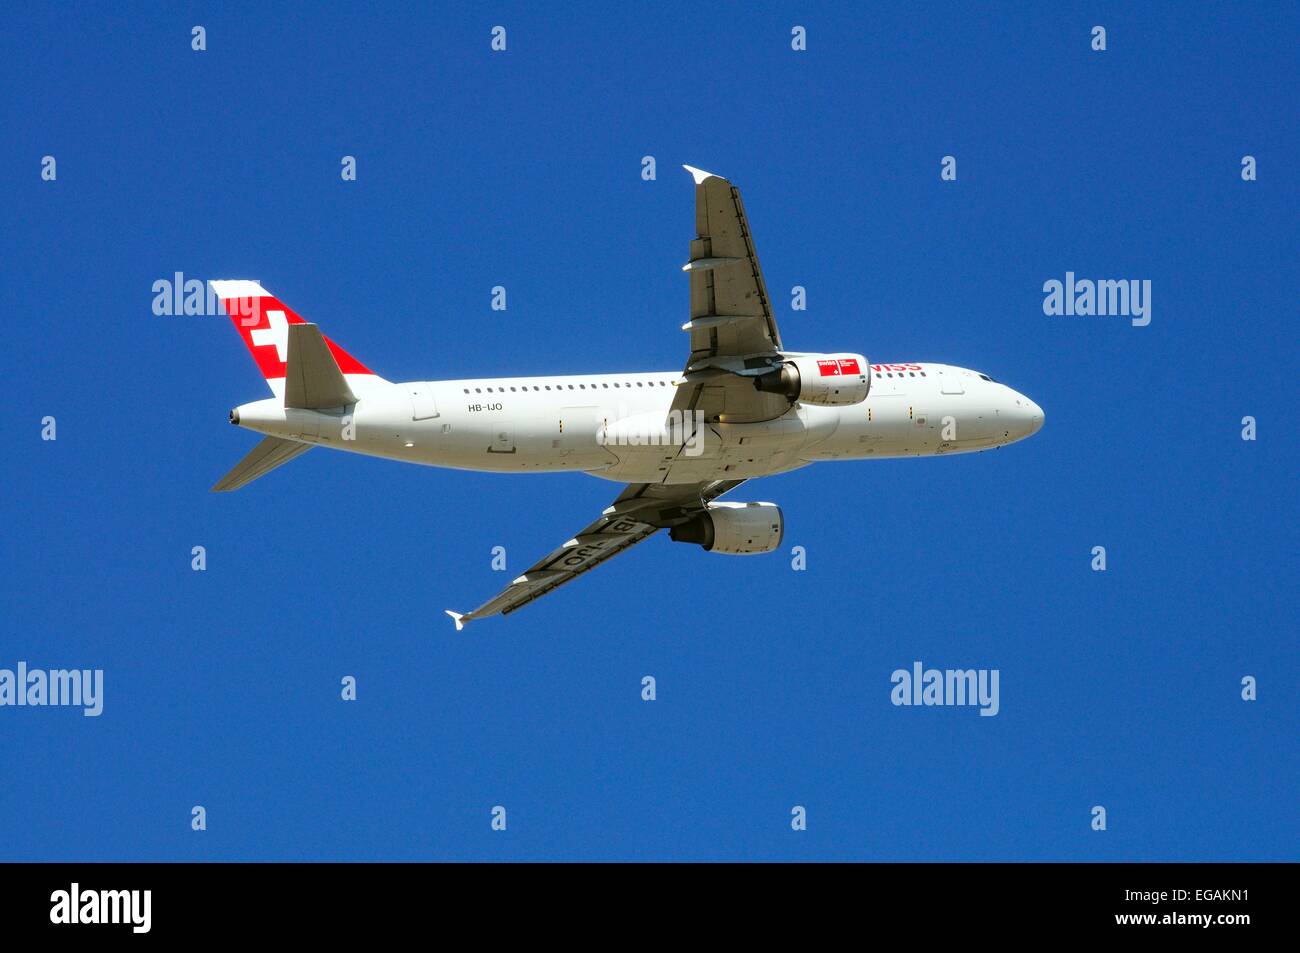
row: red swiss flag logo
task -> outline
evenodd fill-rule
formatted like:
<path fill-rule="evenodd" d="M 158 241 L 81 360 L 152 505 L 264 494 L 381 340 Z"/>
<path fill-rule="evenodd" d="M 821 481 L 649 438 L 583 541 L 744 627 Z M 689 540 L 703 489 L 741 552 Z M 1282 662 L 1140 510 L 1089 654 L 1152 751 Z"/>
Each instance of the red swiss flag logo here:
<path fill-rule="evenodd" d="M 861 374 L 859 362 L 856 358 L 851 359 L 839 359 L 817 360 L 820 376 L 857 375 Z"/>

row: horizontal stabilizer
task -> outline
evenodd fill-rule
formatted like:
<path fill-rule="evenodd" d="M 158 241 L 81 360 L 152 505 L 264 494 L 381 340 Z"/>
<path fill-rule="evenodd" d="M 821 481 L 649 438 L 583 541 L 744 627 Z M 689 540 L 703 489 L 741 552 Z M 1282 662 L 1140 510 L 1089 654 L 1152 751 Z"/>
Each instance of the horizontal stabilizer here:
<path fill-rule="evenodd" d="M 240 488 L 312 448 L 310 444 L 300 443 L 272 436 L 268 436 L 256 445 L 234 468 L 212 487 L 213 492 L 233 491 Z"/>
<path fill-rule="evenodd" d="M 338 407 L 354 403 L 356 399 L 317 325 L 310 323 L 288 325 L 285 396 L 285 408 L 318 409 Z"/>

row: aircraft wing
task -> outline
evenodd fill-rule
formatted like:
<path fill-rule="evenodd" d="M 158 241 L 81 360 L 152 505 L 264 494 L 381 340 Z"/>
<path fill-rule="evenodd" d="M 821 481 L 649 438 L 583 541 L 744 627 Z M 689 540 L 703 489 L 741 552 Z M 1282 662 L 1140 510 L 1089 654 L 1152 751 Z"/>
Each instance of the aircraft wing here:
<path fill-rule="evenodd" d="M 498 614 L 508 614 L 541 597 L 649 537 L 659 530 L 684 522 L 702 510 L 708 502 L 739 485 L 743 479 L 693 484 L 631 484 L 600 517 L 559 548 L 546 555 L 513 581 L 502 592 L 471 612 L 462 614 L 446 609 L 459 631 L 470 621 Z"/>
<path fill-rule="evenodd" d="M 707 419 L 737 422 L 768 420 L 787 412 L 790 403 L 781 395 L 757 392 L 752 378 L 780 364 L 781 341 L 739 190 L 725 178 L 686 165 L 696 184 L 696 237 L 690 244 L 689 262 L 683 267 L 690 279 L 690 321 L 682 326 L 691 336 L 691 353 L 673 404 L 673 410 L 701 412 Z"/>

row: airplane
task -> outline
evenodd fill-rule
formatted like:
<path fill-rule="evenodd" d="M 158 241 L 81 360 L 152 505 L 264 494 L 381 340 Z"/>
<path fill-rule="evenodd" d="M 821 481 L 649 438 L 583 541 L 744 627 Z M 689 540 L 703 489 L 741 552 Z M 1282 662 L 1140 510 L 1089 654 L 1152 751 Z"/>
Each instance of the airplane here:
<path fill-rule="evenodd" d="M 625 485 L 600 516 L 512 581 L 503 591 L 468 613 L 446 610 L 459 632 L 469 621 L 514 612 L 666 528 L 671 540 L 730 555 L 768 554 L 782 545 L 784 517 L 777 503 L 719 500 L 745 482 L 818 462 L 946 455 L 989 450 L 1027 438 L 1041 429 L 1045 413 L 1033 400 L 981 372 L 945 364 L 914 362 L 871 364 L 859 352 L 811 353 L 784 349 L 738 188 L 723 177 L 685 165 L 695 182 L 696 234 L 689 247 L 690 318 L 681 328 L 689 333 L 690 351 L 683 371 L 520 377 L 393 383 L 380 377 L 253 280 L 210 281 L 275 396 L 230 410 L 229 422 L 265 436 L 212 490 L 233 491 L 317 446 L 418 464 L 486 472 L 523 473 L 578 471 Z"/>

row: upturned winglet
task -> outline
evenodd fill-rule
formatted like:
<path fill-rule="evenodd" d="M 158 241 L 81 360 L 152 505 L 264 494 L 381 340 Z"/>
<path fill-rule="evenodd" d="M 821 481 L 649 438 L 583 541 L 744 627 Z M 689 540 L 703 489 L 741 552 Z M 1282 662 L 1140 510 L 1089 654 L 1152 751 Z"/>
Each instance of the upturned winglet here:
<path fill-rule="evenodd" d="M 683 165 L 683 168 L 691 174 L 696 185 L 702 184 L 707 178 L 714 177 L 723 178 L 713 173 L 709 172 L 687 165 Z"/>

